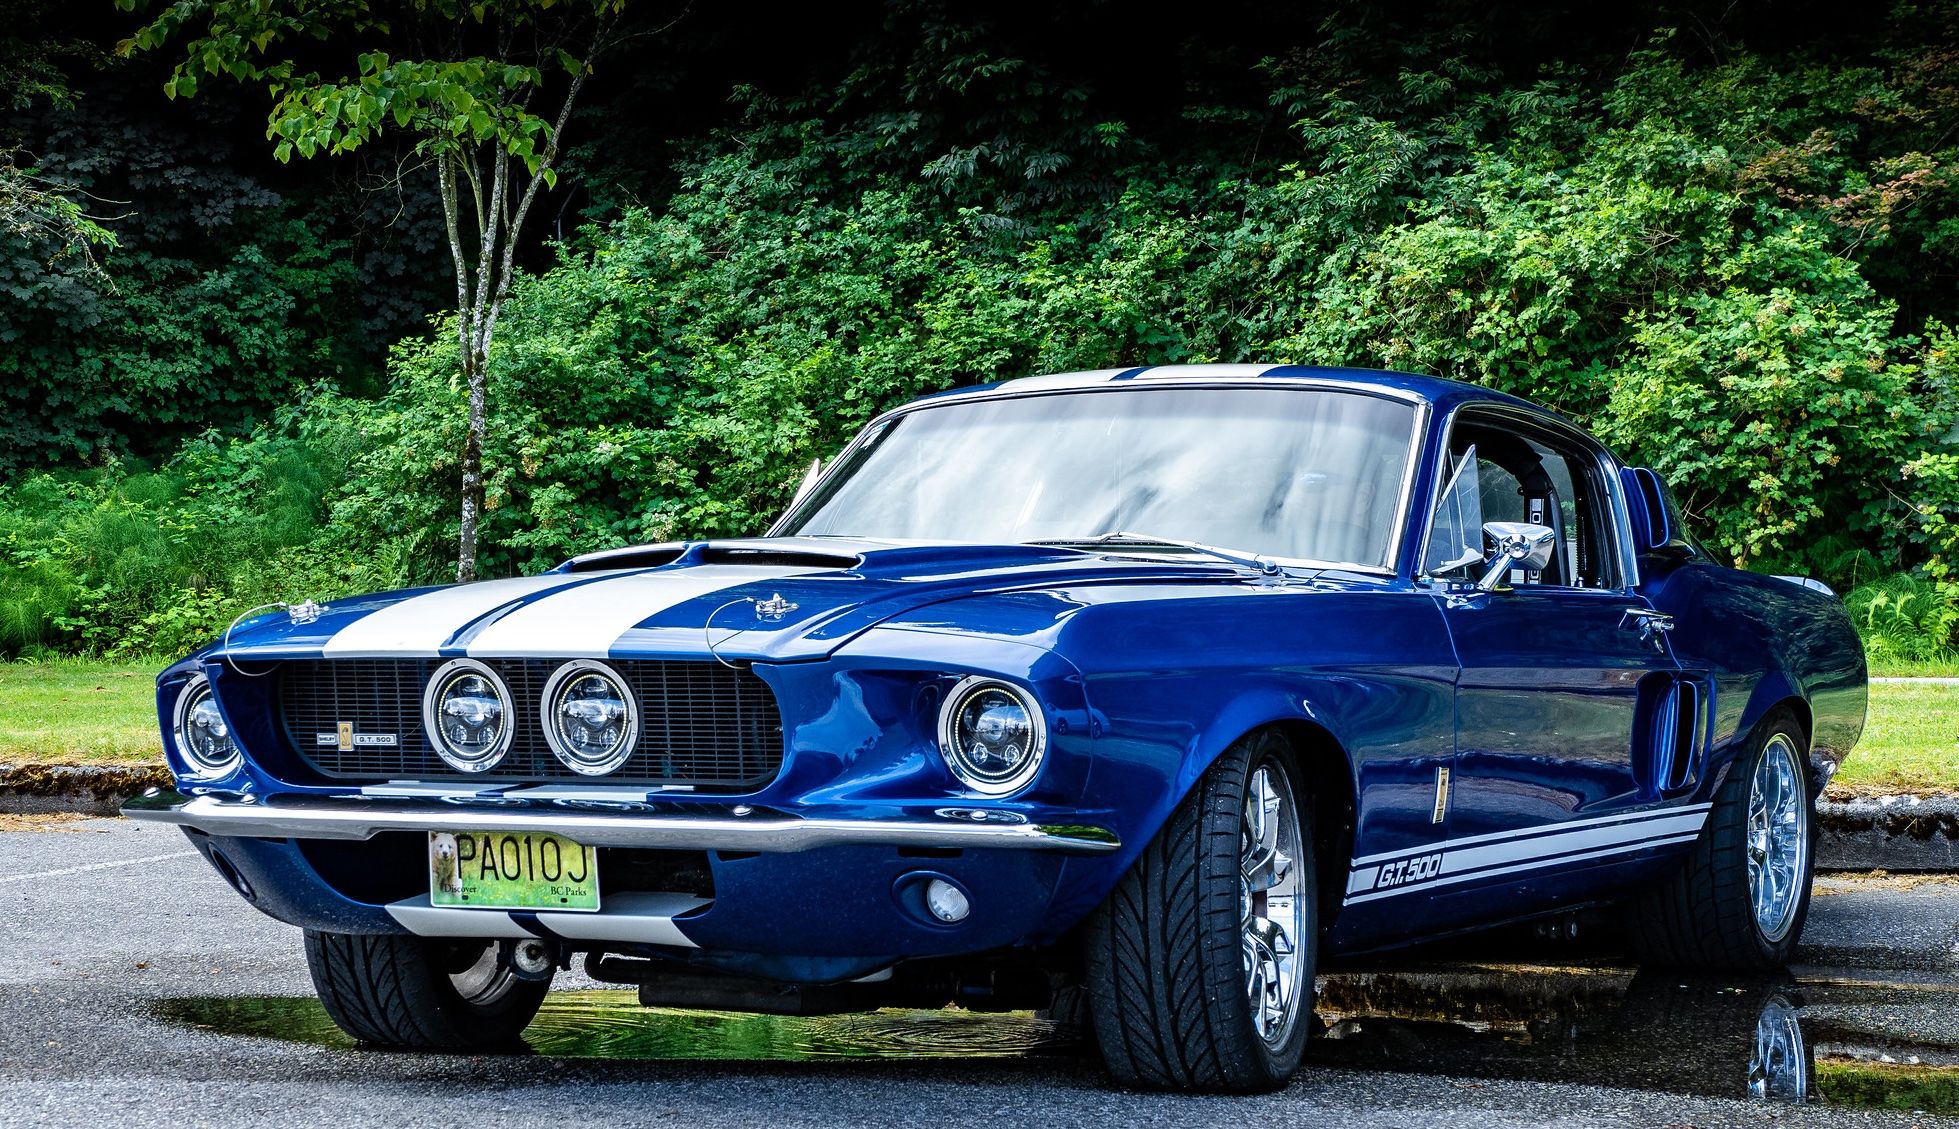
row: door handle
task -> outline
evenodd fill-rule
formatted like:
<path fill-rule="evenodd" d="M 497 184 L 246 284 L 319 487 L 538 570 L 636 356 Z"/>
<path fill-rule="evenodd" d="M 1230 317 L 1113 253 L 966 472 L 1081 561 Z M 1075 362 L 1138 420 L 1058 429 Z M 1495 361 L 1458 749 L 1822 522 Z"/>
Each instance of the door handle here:
<path fill-rule="evenodd" d="M 1629 608 L 1624 613 L 1620 627 L 1625 628 L 1636 628 L 1642 641 L 1659 641 L 1661 637 L 1672 631 L 1675 625 L 1675 621 L 1672 615 L 1648 608 Z"/>

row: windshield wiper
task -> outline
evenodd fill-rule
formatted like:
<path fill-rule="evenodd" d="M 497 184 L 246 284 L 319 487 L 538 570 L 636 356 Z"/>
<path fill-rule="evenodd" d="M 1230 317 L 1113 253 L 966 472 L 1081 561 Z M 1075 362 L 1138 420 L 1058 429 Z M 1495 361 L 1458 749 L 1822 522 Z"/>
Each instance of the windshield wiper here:
<path fill-rule="evenodd" d="M 1091 537 L 1042 540 L 1024 542 L 1031 545 L 1066 547 L 1098 547 L 1117 546 L 1178 548 L 1212 557 L 1226 562 L 1257 569 L 1261 574 L 1268 576 L 1282 575 L 1285 571 L 1279 563 L 1263 555 L 1219 547 L 1193 541 L 1126 531 L 1117 531 Z"/>

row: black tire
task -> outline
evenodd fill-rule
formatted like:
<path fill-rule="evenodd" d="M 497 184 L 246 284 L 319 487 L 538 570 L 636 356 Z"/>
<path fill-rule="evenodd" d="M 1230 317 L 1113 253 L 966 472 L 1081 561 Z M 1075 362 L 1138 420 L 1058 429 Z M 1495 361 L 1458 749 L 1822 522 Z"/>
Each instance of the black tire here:
<path fill-rule="evenodd" d="M 1290 750 L 1281 736 L 1266 730 L 1239 740 L 1210 768 L 1092 918 L 1085 937 L 1089 1015 L 1105 1065 L 1117 1082 L 1132 1087 L 1242 1093 L 1282 1087 L 1297 1070 L 1311 1028 L 1313 977 L 1317 965 L 1319 914 L 1311 810 Z M 1292 864 L 1301 881 L 1296 896 L 1305 906 L 1305 927 L 1294 947 L 1296 1000 L 1289 1027 L 1275 1027 L 1276 1043 L 1259 1035 L 1248 999 L 1240 879 L 1240 854 L 1247 790 L 1257 770 L 1268 765 L 1280 770 L 1272 779 L 1290 787 L 1301 849 Z"/>
<path fill-rule="evenodd" d="M 1084 984 L 1070 982 L 1057 987 L 1048 1006 L 1035 1012 L 1036 1018 L 1069 1026 L 1086 1027 L 1090 1024 L 1088 991 Z"/>
<path fill-rule="evenodd" d="M 1766 970 L 1786 965 L 1796 949 L 1809 906 L 1815 855 L 1814 797 L 1808 789 L 1808 744 L 1794 715 L 1779 709 L 1759 724 L 1745 752 L 1736 759 L 1718 792 L 1700 837 L 1678 870 L 1634 901 L 1627 910 L 1628 926 L 1637 954 L 1648 963 L 1693 970 Z M 1807 842 L 1797 880 L 1797 901 L 1781 936 L 1770 936 L 1757 921 L 1752 901 L 1748 867 L 1748 811 L 1751 783 L 1758 765 L 1778 738 L 1787 742 L 1795 755 L 1802 782 L 1803 837 Z"/>
<path fill-rule="evenodd" d="M 308 963 L 319 998 L 336 1025 L 362 1043 L 395 1049 L 473 1051 L 511 1048 L 541 1006 L 549 989 L 549 979 L 525 980 L 496 961 L 497 942 L 429 939 L 414 936 L 342 934 L 307 930 L 304 937 Z"/>

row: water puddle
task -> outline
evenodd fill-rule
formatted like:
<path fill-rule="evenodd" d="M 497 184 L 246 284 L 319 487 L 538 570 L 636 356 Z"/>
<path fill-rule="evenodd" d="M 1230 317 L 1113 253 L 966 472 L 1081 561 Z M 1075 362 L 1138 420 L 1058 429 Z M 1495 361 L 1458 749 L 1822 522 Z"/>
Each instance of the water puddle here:
<path fill-rule="evenodd" d="M 896 1010 L 809 1017 L 642 1007 L 631 990 L 553 991 L 522 1037 L 530 1052 L 545 1056 L 652 1060 L 793 1061 L 852 1058 L 872 1059 L 1073 1057 L 1081 1054 L 1081 1035 L 1075 1028 L 1022 1013 L 984 1014 L 949 1009 L 937 1011 Z M 162 1001 L 157 1013 L 171 1022 L 224 1032 L 351 1049 L 357 1044 L 334 1025 L 316 999 L 308 997 L 193 997 Z"/>
<path fill-rule="evenodd" d="M 1443 965 L 1426 969 L 1359 972 L 1323 978 L 1317 1009 L 1326 1030 L 1308 1052 L 1320 1064 L 1481 1078 L 1556 1081 L 1789 1103 L 1814 1102 L 1931 1113 L 1959 1113 L 1959 1036 L 1952 1014 L 1959 997 L 1949 985 L 1781 977 L 1692 979 L 1664 971 L 1523 965 Z"/>
<path fill-rule="evenodd" d="M 1781 978 L 1701 980 L 1608 967 L 1448 963 L 1424 968 L 1345 971 L 1322 978 L 1317 1009 L 1322 1028 L 1307 1051 L 1311 1065 L 1481 1078 L 1558 1081 L 1712 1096 L 1959 1114 L 1959 1008 L 1950 985 Z M 523 1037 L 530 1052 L 546 1056 L 650 1060 L 786 1061 L 937 1058 L 1086 1059 L 1092 1053 L 1080 1030 L 1023 1013 L 891 1010 L 834 1016 L 793 1017 L 641 1007 L 631 990 L 555 991 Z M 314 998 L 196 997 L 162 1001 L 157 1012 L 169 1022 L 231 1034 L 352 1048 Z"/>

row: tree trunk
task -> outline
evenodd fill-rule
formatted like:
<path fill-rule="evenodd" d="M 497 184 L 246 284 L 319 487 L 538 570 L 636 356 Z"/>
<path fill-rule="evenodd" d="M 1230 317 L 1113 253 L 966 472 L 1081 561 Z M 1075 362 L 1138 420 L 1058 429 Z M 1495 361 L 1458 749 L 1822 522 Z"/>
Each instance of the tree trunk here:
<path fill-rule="evenodd" d="M 487 358 L 471 349 L 465 349 L 462 361 L 463 373 L 468 390 L 468 421 L 462 463 L 457 580 L 463 582 L 475 581 L 479 521 L 483 498 L 483 450 L 486 427 Z"/>
<path fill-rule="evenodd" d="M 582 67 L 572 78 L 545 147 L 512 209 L 511 158 L 495 145 L 489 146 L 491 192 L 486 202 L 474 157 L 464 154 L 443 154 L 437 162 L 448 240 L 456 272 L 458 300 L 458 336 L 462 372 L 468 392 L 467 431 L 461 464 L 457 582 L 476 580 L 479 532 L 484 500 L 483 459 L 487 425 L 488 354 L 497 321 L 514 277 L 516 244 L 529 210 L 540 189 L 550 180 L 561 139 L 587 73 Z M 459 176 L 469 179 L 479 241 L 473 270 L 460 230 Z M 587 58 L 596 56 L 604 42 L 611 20 L 601 17 Z"/>

